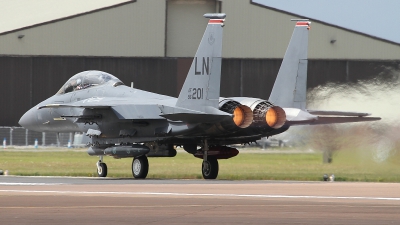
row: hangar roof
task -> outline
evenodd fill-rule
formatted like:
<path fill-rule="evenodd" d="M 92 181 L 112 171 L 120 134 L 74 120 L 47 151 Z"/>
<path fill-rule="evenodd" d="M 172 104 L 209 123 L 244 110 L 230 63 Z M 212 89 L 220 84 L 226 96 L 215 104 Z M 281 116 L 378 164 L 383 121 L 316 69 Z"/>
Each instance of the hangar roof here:
<path fill-rule="evenodd" d="M 379 1 L 369 0 L 340 0 L 324 1 L 318 0 L 296 1 L 292 0 L 288 1 L 274 0 L 252 0 L 252 2 L 260 5 L 286 12 L 303 16 L 313 20 L 316 20 L 364 34 L 398 44 L 400 44 L 400 29 L 397 29 L 400 18 L 400 14 L 398 10 L 400 7 L 400 1 L 396 0 L 383 0 Z"/>
<path fill-rule="evenodd" d="M 84 0 L 86 1 L 78 0 L 36 0 L 32 1 L 28 0 L 0 0 L 0 34 L 1 34 L 37 25 L 71 17 L 107 8 L 126 3 L 132 2 L 132 0 Z"/>

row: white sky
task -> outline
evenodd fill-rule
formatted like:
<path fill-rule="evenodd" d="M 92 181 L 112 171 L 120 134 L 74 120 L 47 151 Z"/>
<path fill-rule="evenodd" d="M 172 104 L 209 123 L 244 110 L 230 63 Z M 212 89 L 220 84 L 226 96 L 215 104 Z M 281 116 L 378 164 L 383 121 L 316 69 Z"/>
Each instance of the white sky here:
<path fill-rule="evenodd" d="M 305 0 L 301 1 L 297 0 L 253 0 L 253 2 L 265 5 L 274 8 L 300 15 L 332 24 L 367 34 L 398 43 L 400 43 L 400 0 Z"/>

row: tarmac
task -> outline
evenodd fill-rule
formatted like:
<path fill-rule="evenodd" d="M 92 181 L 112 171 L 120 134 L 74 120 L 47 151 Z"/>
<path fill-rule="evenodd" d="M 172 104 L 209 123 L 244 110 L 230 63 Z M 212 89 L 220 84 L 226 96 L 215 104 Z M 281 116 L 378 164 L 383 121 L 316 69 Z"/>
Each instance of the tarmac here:
<path fill-rule="evenodd" d="M 37 177 L 0 176 L 0 224 L 188 224 L 400 224 L 400 184 L 394 183 L 315 182 L 265 181 L 196 180 L 162 180 L 148 179 L 144 180 L 126 179 L 100 178 Z"/>

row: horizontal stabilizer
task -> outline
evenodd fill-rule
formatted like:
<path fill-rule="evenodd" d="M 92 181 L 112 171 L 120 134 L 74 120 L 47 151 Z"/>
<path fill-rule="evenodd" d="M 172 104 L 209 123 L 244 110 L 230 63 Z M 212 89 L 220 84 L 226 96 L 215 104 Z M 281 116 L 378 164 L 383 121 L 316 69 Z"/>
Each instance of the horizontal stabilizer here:
<path fill-rule="evenodd" d="M 299 125 L 314 125 L 331 124 L 342 123 L 359 122 L 372 121 L 376 121 L 382 119 L 379 117 L 317 117 L 319 118 L 315 120 L 305 121 L 288 121 L 287 120 L 286 125 L 292 125 L 290 126 Z"/>
<path fill-rule="evenodd" d="M 360 117 L 369 116 L 372 114 L 368 113 L 355 112 L 341 111 L 333 111 L 315 110 L 307 110 L 310 114 L 314 115 L 318 115 L 335 116 L 358 116 Z"/>
<path fill-rule="evenodd" d="M 369 113 L 352 112 L 336 111 L 332 111 L 312 110 L 306 111 L 296 108 L 283 108 L 286 114 L 287 121 L 286 121 L 285 125 L 291 125 L 289 126 L 298 125 L 314 125 L 325 124 L 344 123 L 355 122 L 370 121 L 374 121 L 382 119 L 378 117 L 367 117 Z"/>
<path fill-rule="evenodd" d="M 283 108 L 284 112 L 285 110 L 286 118 L 287 122 L 284 124 L 288 124 L 288 122 L 292 122 L 294 121 L 298 122 L 305 121 L 310 121 L 317 120 L 318 118 L 318 116 L 314 115 L 311 114 L 306 111 L 302 110 L 298 108 Z"/>

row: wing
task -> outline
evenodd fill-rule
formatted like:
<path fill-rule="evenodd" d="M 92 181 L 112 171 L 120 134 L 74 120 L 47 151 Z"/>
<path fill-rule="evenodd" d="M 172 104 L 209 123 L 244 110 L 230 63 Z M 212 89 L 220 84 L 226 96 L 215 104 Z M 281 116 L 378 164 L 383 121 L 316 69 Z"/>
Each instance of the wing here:
<path fill-rule="evenodd" d="M 154 103 L 154 104 L 148 103 L 150 104 L 136 103 L 131 101 L 118 98 L 103 98 L 97 102 L 94 98 L 86 99 L 72 103 L 60 104 L 49 104 L 38 107 L 38 109 L 49 108 L 80 108 L 86 110 L 63 111 L 63 115 L 60 117 L 85 119 L 90 118 L 99 118 L 99 114 L 108 110 L 113 112 L 118 119 L 126 120 L 155 119 L 165 119 L 159 115 L 163 113 L 162 112 L 158 104 Z M 78 120 L 77 122 L 82 121 Z"/>
<path fill-rule="evenodd" d="M 174 107 L 156 104 L 110 104 L 90 102 L 85 102 L 81 101 L 70 104 L 50 104 L 38 107 L 38 109 L 49 108 L 71 108 L 96 109 L 101 109 L 105 110 L 109 109 L 114 112 L 118 119 L 124 120 L 138 120 L 161 119 L 166 119 L 174 121 L 181 121 L 191 123 L 214 123 L 219 121 L 232 119 L 232 114 L 226 113 L 211 107 L 205 107 L 205 112 L 203 112 L 176 107 Z M 91 113 L 86 111 L 84 115 L 61 115 L 61 117 L 68 118 L 78 118 L 77 122 L 85 121 L 88 119 L 99 119 L 102 117 L 96 112 Z"/>
<path fill-rule="evenodd" d="M 112 107 L 108 105 L 103 105 L 85 104 L 46 104 L 48 105 L 39 106 L 38 109 L 49 108 L 80 108 L 97 109 L 106 109 Z"/>

